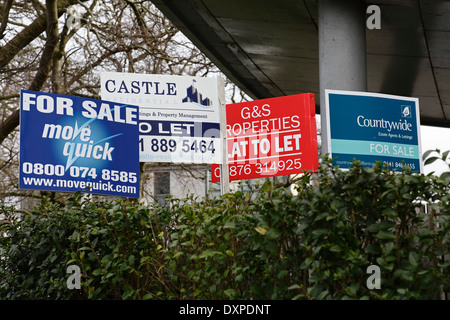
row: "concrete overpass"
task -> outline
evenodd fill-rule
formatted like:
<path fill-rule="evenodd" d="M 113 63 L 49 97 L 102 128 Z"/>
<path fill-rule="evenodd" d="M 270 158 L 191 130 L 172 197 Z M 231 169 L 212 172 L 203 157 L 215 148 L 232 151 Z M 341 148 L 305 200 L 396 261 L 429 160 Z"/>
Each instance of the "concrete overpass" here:
<path fill-rule="evenodd" d="M 309 92 L 316 93 L 317 113 L 320 113 L 320 95 L 324 88 L 375 92 L 416 97 L 420 98 L 421 124 L 442 127 L 450 127 L 450 1 L 438 0 L 276 0 L 153 0 L 155 5 L 201 50 L 234 82 L 249 95 L 255 99 Z M 375 4 L 381 9 L 381 29 L 367 29 L 366 22 L 370 15 L 366 13 L 367 6 Z"/>

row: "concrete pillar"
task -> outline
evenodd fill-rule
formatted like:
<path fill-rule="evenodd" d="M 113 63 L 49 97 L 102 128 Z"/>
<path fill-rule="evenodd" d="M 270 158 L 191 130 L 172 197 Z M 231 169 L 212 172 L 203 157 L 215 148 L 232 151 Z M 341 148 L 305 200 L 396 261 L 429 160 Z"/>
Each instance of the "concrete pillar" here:
<path fill-rule="evenodd" d="M 320 103 L 322 142 L 321 155 L 329 152 L 328 148 L 325 105 L 325 89 L 330 89 L 356 91 L 367 91 L 366 54 L 366 6 L 364 1 L 358 0 L 318 0 L 319 48 Z"/>

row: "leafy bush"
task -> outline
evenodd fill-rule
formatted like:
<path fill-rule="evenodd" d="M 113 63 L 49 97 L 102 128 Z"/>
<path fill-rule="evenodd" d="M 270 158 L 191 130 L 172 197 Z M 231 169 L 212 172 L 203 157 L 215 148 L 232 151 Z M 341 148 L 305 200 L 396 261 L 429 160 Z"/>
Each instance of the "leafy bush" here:
<path fill-rule="evenodd" d="M 75 194 L 66 206 L 55 204 L 48 199 L 23 219 L 18 219 L 14 207 L 1 208 L 4 218 L 0 226 L 0 298 L 5 299 L 424 299 L 435 298 L 441 290 L 450 291 L 450 263 L 443 258 L 449 251 L 450 203 L 448 174 L 440 177 L 413 173 L 406 167 L 395 173 L 378 165 L 366 170 L 356 160 L 350 170 L 344 171 L 332 166 L 331 160 L 324 157 L 318 174 L 307 173 L 298 180 L 293 195 L 289 186 L 276 186 L 269 181 L 247 192 L 229 193 L 217 199 L 206 198 L 199 201 L 191 197 L 184 199 L 168 198 L 164 206 L 153 204 L 149 206 L 120 199 L 104 201 Z M 369 276 L 366 269 L 371 265 L 379 266 L 381 274 L 381 289 L 368 290 L 366 282 Z M 69 275 L 66 268 L 75 264 L 81 268 L 81 289 L 68 289 L 66 283 Z"/>
<path fill-rule="evenodd" d="M 341 299 L 354 298 L 360 299 L 369 298 L 389 299 L 406 298 L 433 298 L 438 291 L 438 286 L 442 285 L 449 289 L 449 270 L 450 262 L 444 262 L 443 257 L 449 250 L 449 232 L 450 201 L 448 181 L 430 176 L 412 174 L 407 167 L 400 172 L 394 173 L 382 168 L 380 163 L 372 169 L 365 169 L 355 162 L 353 166 L 347 173 L 328 165 L 322 172 L 316 188 L 307 188 L 307 184 L 303 183 L 299 191 L 296 207 L 298 211 L 300 227 L 304 230 L 301 245 L 308 257 L 302 264 L 302 268 L 311 272 L 309 279 L 300 286 L 301 292 L 300 297 L 320 299 L 325 298 Z M 366 270 L 369 265 L 379 266 L 381 273 L 381 290 L 368 290 L 366 283 L 367 275 Z M 428 214 L 424 210 L 424 204 L 428 204 Z"/>

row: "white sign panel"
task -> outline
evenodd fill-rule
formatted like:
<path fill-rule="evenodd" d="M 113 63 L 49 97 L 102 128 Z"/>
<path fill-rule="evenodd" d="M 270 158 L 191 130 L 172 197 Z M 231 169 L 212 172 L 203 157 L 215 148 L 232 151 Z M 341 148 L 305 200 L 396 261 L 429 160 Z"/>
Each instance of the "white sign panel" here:
<path fill-rule="evenodd" d="M 101 76 L 101 99 L 124 104 L 131 104 L 139 106 L 139 140 L 140 162 L 204 163 L 222 163 L 222 152 L 220 136 L 220 121 L 219 112 L 220 104 L 218 79 L 212 78 L 182 76 L 104 72 Z"/>

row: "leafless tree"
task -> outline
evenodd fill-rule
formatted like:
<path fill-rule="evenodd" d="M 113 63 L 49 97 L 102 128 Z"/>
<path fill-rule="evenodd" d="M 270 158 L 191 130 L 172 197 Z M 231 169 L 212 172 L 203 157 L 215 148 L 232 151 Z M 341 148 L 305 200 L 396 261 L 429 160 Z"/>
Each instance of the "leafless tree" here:
<path fill-rule="evenodd" d="M 99 98 L 100 84 L 99 71 L 110 71 L 161 74 L 173 74 L 203 76 L 213 73 L 218 73 L 218 69 L 175 28 L 148 0 L 54 0 L 4 0 L 0 5 L 1 22 L 0 27 L 0 169 L 0 199 L 4 201 L 21 197 L 39 197 L 40 193 L 18 190 L 18 139 L 20 89 L 24 89 Z"/>

